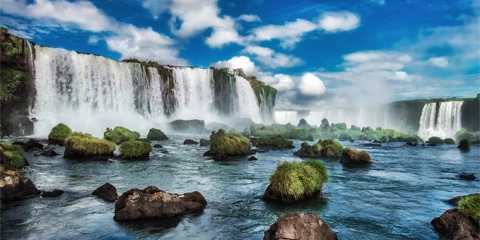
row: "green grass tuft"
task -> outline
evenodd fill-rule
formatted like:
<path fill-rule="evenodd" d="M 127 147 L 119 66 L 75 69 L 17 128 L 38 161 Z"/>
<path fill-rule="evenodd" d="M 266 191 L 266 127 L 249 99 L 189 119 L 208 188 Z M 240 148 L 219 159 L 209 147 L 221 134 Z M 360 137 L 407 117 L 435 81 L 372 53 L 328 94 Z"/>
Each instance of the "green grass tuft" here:
<path fill-rule="evenodd" d="M 22 148 L 16 145 L 12 145 L 7 143 L 1 142 L 0 143 L 0 149 L 4 154 L 8 161 L 10 166 L 17 168 L 21 168 L 25 166 L 26 164 L 26 160 L 24 154 L 24 152 Z"/>
<path fill-rule="evenodd" d="M 336 141 L 332 139 L 328 139 L 324 140 L 319 140 L 318 143 L 324 148 L 331 148 L 335 153 L 335 157 L 339 157 L 342 156 L 343 148 L 342 144 L 337 141 Z"/>
<path fill-rule="evenodd" d="M 460 212 L 466 216 L 473 218 L 478 223 L 480 223 L 480 194 L 476 194 L 474 195 L 466 196 L 459 201 L 458 206 Z"/>
<path fill-rule="evenodd" d="M 122 159 L 136 159 L 147 158 L 152 150 L 152 146 L 148 142 L 136 140 L 130 140 L 132 141 L 127 141 L 122 143 L 119 148 L 120 153 Z"/>
<path fill-rule="evenodd" d="M 251 144 L 249 139 L 238 133 L 231 132 L 227 133 L 221 128 L 217 133 L 213 132 L 210 138 L 211 142 L 210 147 L 210 152 L 215 155 L 220 154 L 218 155 L 233 156 L 245 155 L 249 153 L 251 148 Z"/>
<path fill-rule="evenodd" d="M 52 128 L 52 129 L 49 135 L 48 136 L 48 140 L 51 141 L 59 143 L 62 142 L 62 143 L 72 134 L 72 130 L 66 125 L 62 123 L 59 123 L 59 124 Z"/>
<path fill-rule="evenodd" d="M 275 134 L 277 135 L 267 135 L 259 137 L 257 145 L 264 147 L 271 147 L 283 149 L 284 148 L 292 148 L 293 146 L 293 141 L 288 140 L 285 136 L 280 134 Z"/>
<path fill-rule="evenodd" d="M 135 140 L 139 138 L 140 134 L 139 133 L 120 126 L 118 126 L 113 129 L 114 130 L 106 128 L 108 129 L 104 133 L 104 137 L 105 139 L 113 142 L 118 145 L 119 144 L 126 141 Z"/>
<path fill-rule="evenodd" d="M 86 157 L 90 157 L 102 155 L 103 156 L 109 156 L 113 155 L 116 145 L 108 140 L 96 138 L 89 134 L 85 134 L 80 132 L 73 132 L 65 141 L 65 145 L 75 152 L 79 153 Z"/>

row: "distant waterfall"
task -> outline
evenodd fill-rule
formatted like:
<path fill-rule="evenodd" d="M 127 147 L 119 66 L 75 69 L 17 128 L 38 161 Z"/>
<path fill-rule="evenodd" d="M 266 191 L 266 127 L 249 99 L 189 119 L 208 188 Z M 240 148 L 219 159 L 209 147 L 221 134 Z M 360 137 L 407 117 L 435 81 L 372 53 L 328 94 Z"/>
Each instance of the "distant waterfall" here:
<path fill-rule="evenodd" d="M 290 123 L 294 125 L 298 124 L 299 120 L 300 120 L 297 115 L 297 111 L 292 111 L 284 110 L 286 111 L 279 110 L 281 111 L 275 111 L 275 119 L 276 123 L 283 124 L 285 124 Z"/>
<path fill-rule="evenodd" d="M 455 138 L 455 133 L 462 128 L 461 123 L 461 108 L 464 101 L 449 101 L 445 102 L 441 102 L 437 114 L 437 103 L 429 103 L 424 106 L 420 120 L 420 126 L 419 130 L 418 135 L 424 139 L 427 139 L 433 136 L 441 137 L 442 139 L 447 138 Z"/>
<path fill-rule="evenodd" d="M 148 67 L 136 62 L 120 62 L 99 56 L 78 53 L 61 49 L 35 46 L 35 87 L 37 91 L 35 103 L 31 115 L 38 120 L 35 124 L 35 135 L 46 136 L 50 131 L 52 127 L 61 122 L 66 124 L 76 131 L 82 131 L 101 136 L 107 127 L 123 126 L 146 134 L 151 127 L 165 127 L 167 122 L 177 119 L 201 119 L 207 123 L 215 121 L 229 124 L 229 118 L 250 118 L 256 122 L 262 122 L 260 105 L 249 82 L 243 78 L 228 74 L 216 80 L 212 69 L 164 66 L 158 67 Z"/>

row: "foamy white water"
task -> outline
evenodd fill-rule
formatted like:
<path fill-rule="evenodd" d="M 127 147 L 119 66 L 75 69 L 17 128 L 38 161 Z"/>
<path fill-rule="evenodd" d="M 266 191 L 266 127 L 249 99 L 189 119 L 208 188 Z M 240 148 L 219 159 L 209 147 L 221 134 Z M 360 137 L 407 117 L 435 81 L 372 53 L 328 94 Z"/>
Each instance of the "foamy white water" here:
<path fill-rule="evenodd" d="M 420 127 L 418 133 L 420 137 L 426 140 L 431 137 L 436 136 L 442 138 L 450 138 L 455 139 L 455 133 L 462 128 L 461 123 L 461 107 L 464 101 L 449 101 L 445 102 L 441 102 L 437 114 L 437 107 L 436 103 L 430 103 L 426 104 L 423 108 L 422 113 L 420 120 Z"/>

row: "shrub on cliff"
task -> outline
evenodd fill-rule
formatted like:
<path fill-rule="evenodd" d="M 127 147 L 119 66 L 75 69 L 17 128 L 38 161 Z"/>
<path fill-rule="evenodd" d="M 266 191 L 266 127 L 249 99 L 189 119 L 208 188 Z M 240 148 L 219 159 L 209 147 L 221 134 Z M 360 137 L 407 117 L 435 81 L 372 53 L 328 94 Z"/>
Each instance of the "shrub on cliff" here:
<path fill-rule="evenodd" d="M 476 194 L 472 195 L 466 196 L 459 201 L 458 206 L 459 209 L 461 213 L 468 217 L 470 217 L 474 219 L 479 225 L 480 221 L 480 196 L 479 194 Z"/>
<path fill-rule="evenodd" d="M 341 143 L 332 139 L 327 139 L 323 140 L 319 140 L 318 142 L 322 147 L 323 148 L 331 148 L 335 153 L 335 157 L 339 157 L 341 156 L 343 151 L 343 147 Z"/>
<path fill-rule="evenodd" d="M 152 147 L 148 142 L 144 141 L 135 140 L 131 140 L 122 143 L 119 148 L 120 153 L 120 157 L 123 159 L 131 160 L 138 159 L 144 159 L 149 157 L 149 153 L 152 151 Z"/>
<path fill-rule="evenodd" d="M 77 157 L 90 158 L 96 156 L 113 156 L 113 153 L 116 147 L 116 145 L 108 140 L 96 138 L 89 134 L 85 134 L 80 132 L 73 132 L 65 141 L 65 147 L 64 157 Z"/>
<path fill-rule="evenodd" d="M 277 135 L 268 135 L 259 137 L 257 145 L 261 147 L 275 148 L 279 149 L 290 148 L 294 148 L 293 143 L 292 141 L 288 140 L 285 136 L 280 134 L 275 134 Z"/>
<path fill-rule="evenodd" d="M 352 148 L 348 147 L 343 150 L 342 157 L 340 162 L 342 163 L 353 164 L 362 164 L 371 163 L 371 158 L 369 154 L 365 151 L 359 150 Z"/>
<path fill-rule="evenodd" d="M 467 139 L 462 139 L 457 147 L 460 149 L 465 150 L 471 149 L 470 148 L 470 141 Z"/>
<path fill-rule="evenodd" d="M 147 140 L 158 141 L 168 140 L 168 137 L 160 130 L 155 128 L 151 128 L 147 136 Z"/>
<path fill-rule="evenodd" d="M 269 178 L 270 183 L 262 199 L 285 202 L 292 202 L 313 196 L 321 191 L 322 186 L 328 181 L 328 173 L 326 168 L 321 161 L 309 160 L 308 161 L 298 162 L 283 162 L 279 164 L 274 172 Z"/>
<path fill-rule="evenodd" d="M 63 146 L 64 144 L 65 139 L 66 139 L 72 134 L 72 130 L 66 125 L 62 123 L 59 123 L 59 124 L 52 128 L 52 129 L 48 137 L 49 144 L 57 144 Z"/>
<path fill-rule="evenodd" d="M 107 129 L 104 133 L 104 137 L 105 139 L 113 142 L 118 145 L 126 141 L 139 139 L 140 135 L 138 132 L 129 130 L 129 129 L 120 126 L 116 126 L 113 130 L 108 128 Z"/>
<path fill-rule="evenodd" d="M 9 165 L 16 168 L 21 168 L 28 164 L 27 163 L 27 162 L 24 155 L 24 151 L 20 146 L 16 145 L 12 145 L 4 142 L 0 142 L 0 151 L 4 154 Z"/>
<path fill-rule="evenodd" d="M 227 133 L 222 129 L 217 132 L 212 132 L 212 135 L 210 137 L 211 142 L 210 146 L 210 150 L 205 155 L 211 155 L 215 156 L 215 155 L 224 157 L 229 156 L 237 156 L 246 155 L 250 153 L 251 144 L 248 138 L 245 137 L 238 133 L 233 132 Z"/>

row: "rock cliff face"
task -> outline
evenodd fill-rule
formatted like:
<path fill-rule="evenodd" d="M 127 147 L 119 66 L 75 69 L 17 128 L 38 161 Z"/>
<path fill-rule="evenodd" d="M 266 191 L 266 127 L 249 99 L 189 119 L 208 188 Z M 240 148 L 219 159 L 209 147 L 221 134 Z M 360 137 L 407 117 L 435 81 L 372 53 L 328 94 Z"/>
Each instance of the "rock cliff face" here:
<path fill-rule="evenodd" d="M 2 136 L 11 135 L 29 135 L 33 133 L 33 122 L 28 118 L 29 114 L 29 106 L 33 106 L 35 91 L 33 80 L 33 71 L 34 47 L 35 43 L 32 43 L 24 39 L 20 38 L 8 33 L 6 29 L 2 28 L 0 32 L 0 74 L 1 78 L 0 91 L 0 99 L 1 111 L 0 122 L 1 126 L 0 128 Z"/>

